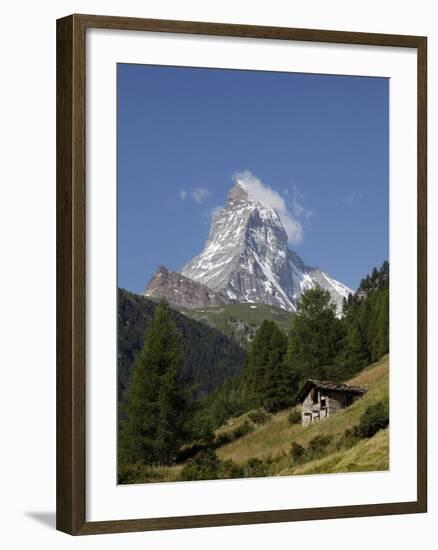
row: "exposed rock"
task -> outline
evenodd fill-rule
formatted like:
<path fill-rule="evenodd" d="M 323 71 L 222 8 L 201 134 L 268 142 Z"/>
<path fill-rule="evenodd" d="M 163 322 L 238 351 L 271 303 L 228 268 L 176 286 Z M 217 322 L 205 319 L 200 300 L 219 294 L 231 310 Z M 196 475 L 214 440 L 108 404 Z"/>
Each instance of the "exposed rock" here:
<path fill-rule="evenodd" d="M 339 314 L 342 310 L 342 299 L 352 292 L 348 287 L 330 277 L 320 269 L 307 266 L 299 256 L 288 248 L 287 235 L 279 216 L 274 209 L 257 200 L 246 191 L 238 181 L 229 191 L 227 205 L 213 219 L 208 239 L 202 252 L 186 264 L 181 271 L 184 276 L 204 285 L 236 302 L 248 302 L 269 304 L 291 311 L 295 311 L 300 295 L 307 289 L 319 286 L 329 291 Z"/>
<path fill-rule="evenodd" d="M 201 307 L 220 305 L 231 302 L 226 296 L 212 290 L 206 286 L 190 279 L 176 272 L 169 271 L 166 267 L 160 266 L 148 284 L 146 289 L 143 295 L 150 298 L 167 300 L 171 305 L 189 309 Z"/>

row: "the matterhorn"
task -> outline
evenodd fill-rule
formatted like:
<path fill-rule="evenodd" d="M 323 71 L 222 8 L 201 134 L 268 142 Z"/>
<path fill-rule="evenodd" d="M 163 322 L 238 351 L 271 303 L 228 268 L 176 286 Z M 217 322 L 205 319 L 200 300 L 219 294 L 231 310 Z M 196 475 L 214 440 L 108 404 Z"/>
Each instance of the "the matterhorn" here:
<path fill-rule="evenodd" d="M 338 313 L 342 312 L 342 301 L 352 290 L 334 279 L 320 269 L 307 266 L 299 256 L 288 248 L 288 236 L 277 211 L 251 192 L 251 186 L 242 178 L 236 177 L 235 183 L 229 192 L 226 206 L 213 217 L 208 239 L 202 252 L 183 266 L 179 273 L 173 273 L 161 267 L 150 281 L 144 294 L 148 296 L 164 298 L 185 307 L 197 307 L 230 302 L 240 303 L 244 302 L 269 304 L 290 311 L 295 311 L 301 294 L 306 290 L 317 285 L 329 291 Z"/>

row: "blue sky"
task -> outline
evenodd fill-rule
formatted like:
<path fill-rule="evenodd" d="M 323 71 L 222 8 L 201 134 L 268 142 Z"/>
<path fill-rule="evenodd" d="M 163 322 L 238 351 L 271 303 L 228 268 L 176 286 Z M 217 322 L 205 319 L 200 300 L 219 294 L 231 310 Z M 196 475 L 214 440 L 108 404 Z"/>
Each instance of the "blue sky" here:
<path fill-rule="evenodd" d="M 379 78 L 207 69 L 118 64 L 118 286 L 140 293 L 160 263 L 176 271 L 188 260 L 200 252 L 208 235 L 212 210 L 223 205 L 234 174 L 247 171 L 283 197 L 287 214 L 301 227 L 301 239 L 292 237 L 289 247 L 296 251 L 308 265 L 321 267 L 333 277 L 355 289 L 361 278 L 388 258 L 389 178 L 389 80 Z"/>

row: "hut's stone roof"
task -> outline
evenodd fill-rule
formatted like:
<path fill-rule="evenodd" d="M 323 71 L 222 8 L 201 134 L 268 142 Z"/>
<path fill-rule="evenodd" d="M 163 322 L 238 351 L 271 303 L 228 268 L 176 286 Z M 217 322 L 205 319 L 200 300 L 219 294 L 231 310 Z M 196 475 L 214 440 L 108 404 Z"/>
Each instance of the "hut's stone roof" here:
<path fill-rule="evenodd" d="M 358 386 L 354 386 L 341 383 L 337 383 L 329 381 L 323 381 L 312 379 L 308 379 L 303 385 L 300 390 L 297 397 L 299 401 L 303 401 L 313 387 L 322 390 L 326 390 L 337 391 L 355 394 L 362 395 L 366 393 L 366 389 Z"/>

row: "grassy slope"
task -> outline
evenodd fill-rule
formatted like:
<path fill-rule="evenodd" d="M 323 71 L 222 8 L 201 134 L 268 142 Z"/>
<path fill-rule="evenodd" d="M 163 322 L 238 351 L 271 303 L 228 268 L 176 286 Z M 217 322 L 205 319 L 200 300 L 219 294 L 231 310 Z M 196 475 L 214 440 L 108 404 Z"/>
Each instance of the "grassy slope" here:
<path fill-rule="evenodd" d="M 285 468 L 278 475 L 295 475 L 302 474 L 335 473 L 361 471 L 372 471 L 385 470 L 389 469 L 389 429 L 379 431 L 375 436 L 368 440 L 362 440 L 352 448 L 334 453 L 327 457 L 304 464 L 300 466 Z"/>
<path fill-rule="evenodd" d="M 286 311 L 276 307 L 263 304 L 256 304 L 242 303 L 240 304 L 232 304 L 188 310 L 184 310 L 184 314 L 195 320 L 203 322 L 213 327 L 218 329 L 228 336 L 236 335 L 240 328 L 235 323 L 239 321 L 250 327 L 259 327 L 265 319 L 274 321 L 278 324 L 279 328 L 285 331 L 289 330 L 292 313 Z"/>
<path fill-rule="evenodd" d="M 251 433 L 217 450 L 217 454 L 223 459 L 231 459 L 238 463 L 243 463 L 253 457 L 271 461 L 270 471 L 271 475 L 285 475 L 309 473 L 320 473 L 330 471 L 379 470 L 388 469 L 388 430 L 379 433 L 369 440 L 363 440 L 353 448 L 336 452 L 335 441 L 328 457 L 301 465 L 294 465 L 289 455 L 290 446 L 293 440 L 305 447 L 310 440 L 318 435 L 333 435 L 335 440 L 347 429 L 358 423 L 361 416 L 368 406 L 388 396 L 389 386 L 389 360 L 386 356 L 379 362 L 366 369 L 349 382 L 356 385 L 360 385 L 368 388 L 367 393 L 350 407 L 339 412 L 325 421 L 304 427 L 299 424 L 291 426 L 287 419 L 288 411 L 284 411 L 272 417 L 271 421 L 264 425 L 258 427 Z M 233 421 L 232 425 L 221 430 L 233 429 L 245 420 L 247 414 Z"/>
<path fill-rule="evenodd" d="M 362 440 L 352 448 L 338 451 L 335 446 L 336 438 L 358 423 L 361 416 L 368 406 L 387 397 L 389 390 L 389 359 L 387 355 L 377 363 L 372 365 L 348 382 L 368 388 L 367 393 L 350 407 L 339 412 L 323 422 L 313 424 L 304 427 L 299 424 L 291 425 L 288 420 L 289 409 L 273 415 L 270 421 L 263 425 L 256 426 L 254 430 L 245 436 L 219 448 L 216 452 L 221 459 L 232 459 L 235 463 L 244 464 L 248 459 L 256 457 L 268 462 L 269 475 L 273 476 L 385 470 L 389 469 L 389 429 L 383 430 L 371 438 Z M 334 436 L 334 442 L 328 449 L 328 454 L 323 458 L 298 465 L 294 464 L 289 451 L 293 440 L 305 447 L 311 439 L 321 434 Z M 183 465 L 164 467 L 152 469 L 160 478 L 146 478 L 139 482 L 154 481 L 176 481 Z M 248 419 L 248 412 L 241 416 L 230 421 L 216 431 L 216 434 L 233 430 Z"/>

